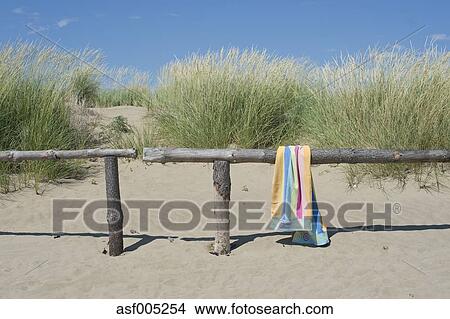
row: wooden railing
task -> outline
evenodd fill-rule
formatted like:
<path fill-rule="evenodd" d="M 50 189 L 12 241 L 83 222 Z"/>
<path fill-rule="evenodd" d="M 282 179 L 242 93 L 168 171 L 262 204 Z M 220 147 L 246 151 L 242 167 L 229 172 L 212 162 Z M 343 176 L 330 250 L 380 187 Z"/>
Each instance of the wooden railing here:
<path fill-rule="evenodd" d="M 119 256 L 123 251 L 123 214 L 120 199 L 120 192 L 118 166 L 118 157 L 131 158 L 137 158 L 137 153 L 136 149 L 98 149 L 68 150 L 55 150 L 33 151 L 0 151 L 0 161 L 6 161 L 15 162 L 27 160 L 65 160 L 76 159 L 99 158 L 104 158 L 105 170 L 106 191 L 107 203 L 107 218 L 109 233 L 109 254 L 112 256 Z"/>
<path fill-rule="evenodd" d="M 34 160 L 38 160 L 81 159 L 93 158 L 116 157 L 136 158 L 137 154 L 136 149 L 103 149 L 97 148 L 95 149 L 69 150 L 55 150 L 33 151 L 0 151 L 0 161 L 13 161 Z"/>
<path fill-rule="evenodd" d="M 276 150 L 263 149 L 200 149 L 178 148 L 144 148 L 143 161 L 156 163 L 179 162 L 213 162 L 213 184 L 215 191 L 215 205 L 214 210 L 216 218 L 217 231 L 215 236 L 214 253 L 218 255 L 230 254 L 230 229 L 229 206 L 231 188 L 230 163 L 275 163 Z M 27 160 L 62 160 L 96 158 L 104 158 L 105 166 L 106 195 L 107 199 L 107 217 L 109 232 L 109 255 L 114 256 L 120 255 L 123 251 L 123 215 L 121 204 L 118 162 L 118 157 L 131 158 L 136 158 L 137 154 L 136 149 L 100 149 L 71 150 L 19 151 L 0 151 L 0 161 L 17 162 Z M 404 151 L 361 149 L 332 149 L 328 150 L 312 149 L 311 162 L 315 164 L 348 163 L 403 163 L 426 162 L 450 162 L 450 150 L 418 150 Z"/>
<path fill-rule="evenodd" d="M 401 151 L 389 150 L 367 149 L 344 149 L 312 149 L 311 154 L 311 164 L 318 164 L 347 163 L 401 163 L 424 162 L 450 162 L 450 150 L 419 150 Z M 160 163 L 173 162 L 213 162 L 218 160 L 233 163 L 275 163 L 276 150 L 264 149 L 204 149 L 182 148 L 144 148 L 143 161 Z"/>
<path fill-rule="evenodd" d="M 215 192 L 215 205 L 214 209 L 217 227 L 213 252 L 218 255 L 225 255 L 230 253 L 230 220 L 229 205 L 231 188 L 230 163 L 275 163 L 276 151 L 265 149 L 201 149 L 179 148 L 144 148 L 143 155 L 143 161 L 159 163 L 176 162 L 213 162 L 213 185 Z M 363 149 L 312 149 L 311 154 L 311 163 L 316 164 L 347 163 L 402 163 L 425 162 L 450 162 L 450 150 L 416 150 L 406 151 Z"/>

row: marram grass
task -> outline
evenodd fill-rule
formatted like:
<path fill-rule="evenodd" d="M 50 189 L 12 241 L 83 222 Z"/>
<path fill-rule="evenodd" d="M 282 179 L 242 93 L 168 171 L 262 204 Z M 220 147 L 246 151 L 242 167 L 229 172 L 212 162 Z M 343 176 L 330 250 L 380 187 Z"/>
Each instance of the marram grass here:
<path fill-rule="evenodd" d="M 303 132 L 312 142 L 312 146 L 335 148 L 344 147 L 390 149 L 450 149 L 450 53 L 432 47 L 420 52 L 409 50 L 392 50 L 388 51 L 370 50 L 365 54 L 361 55 L 343 57 L 317 70 L 316 76 L 319 84 L 314 92 L 315 102 L 303 115 Z M 373 180 L 380 180 L 390 177 L 404 184 L 408 176 L 414 176 L 422 188 L 431 185 L 440 187 L 439 178 L 449 165 L 435 164 L 382 164 L 380 165 L 360 165 L 346 167 L 350 184 L 355 185 L 366 176 Z"/>
<path fill-rule="evenodd" d="M 193 55 L 185 59 L 175 61 L 164 67 L 161 72 L 158 85 L 154 91 L 153 108 L 159 131 L 167 144 L 186 147 L 227 147 L 234 144 L 243 147 L 266 147 L 276 145 L 284 141 L 289 133 L 290 125 L 294 125 L 292 111 L 301 107 L 302 100 L 309 94 L 301 79 L 305 68 L 294 59 L 272 56 L 263 51 L 230 49 L 217 52 L 210 52 L 204 55 Z"/>
<path fill-rule="evenodd" d="M 54 48 L 42 46 L 35 44 L 18 43 L 4 45 L 0 50 L 0 150 L 40 150 L 53 148 L 58 149 L 76 149 L 85 147 L 90 139 L 90 129 L 86 126 L 80 126 L 74 119 L 77 115 L 76 109 L 71 107 L 69 101 L 73 100 L 71 93 L 71 81 L 72 75 L 79 67 L 78 61 L 69 55 L 59 52 Z M 71 161 L 39 161 L 41 162 L 0 163 L 0 191 L 5 192 L 16 189 L 33 181 L 35 185 L 42 181 L 55 180 L 59 178 L 76 177 L 80 176 L 81 170 L 79 162 Z M 95 52 L 84 52 L 82 58 L 96 60 Z"/>
<path fill-rule="evenodd" d="M 321 67 L 315 67 L 291 58 L 284 58 L 268 54 L 264 51 L 232 49 L 193 55 L 170 63 L 161 70 L 157 86 L 151 91 L 146 73 L 124 68 L 108 71 L 101 64 L 101 57 L 96 51 L 86 50 L 77 54 L 96 68 L 91 68 L 72 56 L 54 48 L 20 42 L 15 44 L 7 44 L 0 48 L 0 150 L 72 149 L 85 148 L 91 144 L 92 131 L 81 111 L 87 106 L 101 107 L 119 105 L 149 106 L 150 118 L 145 128 L 111 134 L 110 144 L 117 147 L 141 147 L 157 145 L 187 147 L 236 147 L 259 148 L 275 147 L 281 144 L 308 144 L 314 147 L 327 148 L 450 149 L 450 53 L 431 47 L 419 52 L 411 50 L 369 51 L 365 54 L 347 56 Z M 345 165 L 349 184 L 355 185 L 366 177 L 373 182 L 391 178 L 403 184 L 412 175 L 421 187 L 440 186 L 441 179 L 449 165 L 437 164 Z M 5 192 L 35 182 L 81 176 L 80 162 L 74 161 L 47 162 L 0 163 L 0 191 Z M 104 87 L 104 72 L 109 72 L 115 81 Z"/>
<path fill-rule="evenodd" d="M 149 73 L 141 72 L 133 68 L 129 68 L 121 67 L 122 68 L 111 69 L 106 71 L 107 76 L 106 78 L 104 87 L 99 90 L 96 102 L 96 107 L 130 106 L 149 106 L 151 102 L 151 93 L 149 83 Z"/>
<path fill-rule="evenodd" d="M 311 68 L 307 64 L 291 59 L 278 57 L 254 50 L 223 50 L 202 55 L 193 55 L 185 59 L 172 62 L 161 70 L 159 84 L 155 89 L 153 107 L 160 139 L 166 145 L 188 147 L 275 147 L 281 144 L 309 144 L 314 147 L 331 148 L 343 147 L 393 149 L 450 149 L 450 82 L 449 61 L 450 53 L 431 47 L 421 52 L 410 50 L 370 50 L 365 54 L 344 57 L 322 67 Z M 445 175 L 448 165 L 436 164 L 383 164 L 346 166 L 349 184 L 355 185 L 365 177 L 377 181 L 390 178 L 404 184 L 408 176 L 414 176 L 421 187 L 440 186 L 439 176 Z"/>

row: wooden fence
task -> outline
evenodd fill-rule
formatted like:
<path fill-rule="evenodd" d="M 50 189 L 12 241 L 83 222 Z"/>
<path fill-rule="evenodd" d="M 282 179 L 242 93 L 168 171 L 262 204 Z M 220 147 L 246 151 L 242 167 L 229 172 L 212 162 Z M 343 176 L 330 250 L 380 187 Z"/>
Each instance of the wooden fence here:
<path fill-rule="evenodd" d="M 217 231 L 215 236 L 214 253 L 218 255 L 225 255 L 230 253 L 230 230 L 229 205 L 231 188 L 230 163 L 275 163 L 276 150 L 262 149 L 200 149 L 178 148 L 144 148 L 143 160 L 147 162 L 161 163 L 172 162 L 213 162 L 213 184 L 215 192 L 215 205 L 214 210 L 216 218 Z M 0 151 L 0 161 L 7 161 L 14 162 L 26 160 L 62 160 L 96 158 L 104 158 L 107 206 L 107 219 L 109 231 L 109 255 L 114 256 L 120 255 L 123 251 L 123 214 L 120 199 L 120 186 L 118 168 L 118 157 L 131 158 L 136 158 L 137 154 L 136 149 L 86 149 L 84 150 L 68 150 L 64 151 L 56 150 L 34 151 Z M 402 163 L 425 162 L 450 162 L 450 150 L 435 150 L 403 151 L 356 149 L 332 149 L 328 150 L 312 149 L 311 164 L 352 163 Z"/>
<path fill-rule="evenodd" d="M 218 255 L 225 255 L 230 253 L 230 220 L 229 205 L 231 188 L 230 163 L 275 163 L 276 151 L 264 149 L 201 149 L 179 148 L 144 148 L 143 160 L 149 162 L 163 163 L 170 162 L 213 162 L 213 185 L 215 193 L 215 205 L 214 210 L 217 228 L 214 245 L 214 253 Z M 313 149 L 311 153 L 311 164 L 353 163 L 402 163 L 425 162 L 450 162 L 450 150 L 425 150 L 403 151 L 365 149 L 331 149 L 327 150 Z"/>
<path fill-rule="evenodd" d="M 63 160 L 76 159 L 99 158 L 104 158 L 105 170 L 106 191 L 107 205 L 107 218 L 109 233 L 109 254 L 112 256 L 119 256 L 123 251 L 123 214 L 121 206 L 120 197 L 119 177 L 118 168 L 118 157 L 131 158 L 137 158 L 137 153 L 136 149 L 100 149 L 71 150 L 60 151 L 58 150 L 32 151 L 0 151 L 0 161 L 5 161 L 16 162 L 26 160 Z"/>

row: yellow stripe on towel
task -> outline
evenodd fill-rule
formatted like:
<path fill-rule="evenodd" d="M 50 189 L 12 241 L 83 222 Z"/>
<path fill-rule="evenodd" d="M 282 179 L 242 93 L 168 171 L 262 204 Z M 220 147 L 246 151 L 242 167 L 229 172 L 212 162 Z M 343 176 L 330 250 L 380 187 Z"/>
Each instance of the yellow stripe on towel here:
<path fill-rule="evenodd" d="M 312 217 L 312 183 L 310 163 L 311 161 L 311 152 L 309 146 L 302 146 L 301 149 L 302 155 L 302 159 L 301 163 L 303 164 L 302 171 L 303 174 L 302 179 L 302 186 L 304 190 L 304 196 L 306 196 L 305 201 L 304 217 Z"/>
<path fill-rule="evenodd" d="M 272 203 L 271 211 L 272 213 L 272 217 L 276 217 L 280 218 L 282 214 L 283 193 L 284 181 L 283 163 L 284 151 L 285 150 L 284 146 L 280 146 L 277 150 L 276 155 L 276 162 L 273 180 Z"/>

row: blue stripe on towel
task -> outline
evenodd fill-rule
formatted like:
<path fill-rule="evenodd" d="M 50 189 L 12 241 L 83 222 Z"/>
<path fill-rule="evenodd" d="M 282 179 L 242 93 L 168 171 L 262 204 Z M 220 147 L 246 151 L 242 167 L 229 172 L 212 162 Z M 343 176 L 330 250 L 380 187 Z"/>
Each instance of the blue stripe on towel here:
<path fill-rule="evenodd" d="M 283 207 L 282 211 L 281 224 L 285 224 L 290 223 L 290 205 L 292 188 L 291 173 L 290 175 L 291 167 L 291 157 L 290 148 L 286 145 L 284 152 L 284 175 L 283 198 L 283 204 L 282 202 Z"/>

